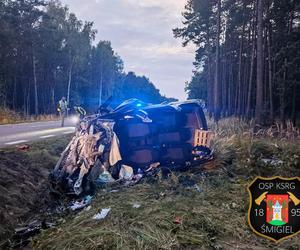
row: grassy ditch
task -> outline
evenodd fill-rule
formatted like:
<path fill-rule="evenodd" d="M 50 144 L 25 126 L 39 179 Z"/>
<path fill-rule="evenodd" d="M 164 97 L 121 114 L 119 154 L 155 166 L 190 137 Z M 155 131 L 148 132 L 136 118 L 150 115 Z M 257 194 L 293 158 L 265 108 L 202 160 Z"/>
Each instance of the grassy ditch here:
<path fill-rule="evenodd" d="M 62 151 L 67 144 L 70 138 L 69 136 L 49 140 L 31 143 L 29 149 L 25 151 L 19 150 L 15 147 L 4 149 L 0 149 L 0 219 L 0 241 L 3 241 L 9 237 L 16 226 L 25 222 L 38 213 L 40 213 L 43 208 L 47 206 L 48 199 L 47 184 L 47 180 L 49 172 L 53 167 Z"/>

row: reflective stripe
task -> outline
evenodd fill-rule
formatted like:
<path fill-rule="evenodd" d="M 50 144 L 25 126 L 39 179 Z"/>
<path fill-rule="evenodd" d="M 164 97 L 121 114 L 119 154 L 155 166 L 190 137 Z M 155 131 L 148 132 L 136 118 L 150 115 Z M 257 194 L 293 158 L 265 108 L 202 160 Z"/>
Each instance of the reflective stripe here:
<path fill-rule="evenodd" d="M 67 105 L 68 107 L 67 101 L 63 101 L 61 99 L 59 102 L 59 108 L 62 110 L 67 110 Z"/>
<path fill-rule="evenodd" d="M 86 111 L 81 107 L 76 107 L 76 112 L 77 112 L 82 115 L 86 115 Z"/>

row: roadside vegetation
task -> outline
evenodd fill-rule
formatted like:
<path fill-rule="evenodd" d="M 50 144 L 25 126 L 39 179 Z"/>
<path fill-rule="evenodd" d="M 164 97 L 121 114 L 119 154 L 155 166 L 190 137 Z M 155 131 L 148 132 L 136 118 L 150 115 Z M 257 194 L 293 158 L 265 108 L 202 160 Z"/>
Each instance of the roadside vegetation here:
<path fill-rule="evenodd" d="M 0 125 L 8 124 L 12 124 L 26 122 L 43 121 L 47 121 L 59 119 L 60 118 L 56 115 L 40 115 L 36 116 L 34 115 L 28 116 L 24 116 L 23 114 L 13 111 L 9 109 L 0 107 Z"/>
<path fill-rule="evenodd" d="M 284 248 L 297 249 L 300 243 L 300 237 L 296 236 L 276 245 L 270 241 L 257 236 L 250 230 L 247 221 L 247 212 L 249 204 L 249 196 L 246 189 L 248 184 L 258 175 L 267 177 L 277 175 L 288 177 L 300 175 L 300 155 L 299 132 L 295 127 L 289 131 L 278 131 L 274 128 L 252 130 L 249 124 L 241 122 L 237 119 L 220 120 L 217 126 L 211 122 L 210 126 L 215 133 L 213 142 L 215 153 L 215 160 L 202 166 L 196 167 L 186 172 L 174 172 L 166 176 L 159 173 L 155 176 L 146 178 L 137 185 L 130 187 L 107 186 L 99 191 L 94 197 L 90 209 L 81 211 L 77 213 L 67 212 L 55 228 L 43 230 L 41 234 L 33 238 L 29 246 L 35 249 L 140 249 L 179 249 L 183 248 L 222 249 L 265 249 Z M 9 204 L 4 208 L 6 221 L 11 222 L 5 230 L 10 230 L 18 223 L 26 219 L 15 219 L 19 217 L 32 219 L 33 211 L 40 211 L 47 206 L 47 175 L 66 143 L 68 138 L 51 141 L 34 143 L 27 152 L 19 152 L 14 149 L 2 150 L 1 157 L 1 171 L 7 168 L 8 163 L 23 169 L 27 169 L 34 173 L 36 184 L 32 184 L 32 178 L 23 172 L 13 172 L 5 178 L 15 188 L 11 192 L 8 185 L 0 185 L 7 187 L 0 194 L 10 193 L 1 204 Z M 91 218 L 103 208 L 112 208 L 105 219 L 96 221 Z M 22 212 L 15 212 L 19 207 Z M 140 207 L 134 208 L 137 203 Z M 37 198 L 39 202 L 35 203 Z"/>
<path fill-rule="evenodd" d="M 270 249 L 279 248 L 297 249 L 300 243 L 299 236 L 287 240 L 277 245 L 270 241 L 257 236 L 250 230 L 246 219 L 249 203 L 249 196 L 246 189 L 249 183 L 258 175 L 268 177 L 278 175 L 286 177 L 299 176 L 300 172 L 300 156 L 299 133 L 294 131 L 292 139 L 288 138 L 287 131 L 280 131 L 282 136 L 270 134 L 271 128 L 258 130 L 258 134 L 253 133 L 248 124 L 241 122 L 237 119 L 228 119 L 219 121 L 218 128 L 212 123 L 211 127 L 215 133 L 214 143 L 215 153 L 215 160 L 201 167 L 197 167 L 185 172 L 171 173 L 166 179 L 160 174 L 144 180 L 136 186 L 125 188 L 108 187 L 104 190 L 99 191 L 92 203 L 91 209 L 74 215 L 70 214 L 61 225 L 54 229 L 45 231 L 32 241 L 32 247 L 40 249 L 156 249 L 181 249 L 185 247 L 190 248 L 213 249 Z M 96 221 L 91 218 L 103 208 L 112 208 L 105 220 Z M 264 159 L 272 159 L 275 161 L 266 163 Z M 134 208 L 132 204 L 139 204 L 140 208 Z"/>

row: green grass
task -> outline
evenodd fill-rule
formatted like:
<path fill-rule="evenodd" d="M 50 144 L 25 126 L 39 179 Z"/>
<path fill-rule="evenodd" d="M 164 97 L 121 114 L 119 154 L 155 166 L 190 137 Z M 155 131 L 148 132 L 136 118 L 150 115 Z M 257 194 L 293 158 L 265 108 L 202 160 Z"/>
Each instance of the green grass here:
<path fill-rule="evenodd" d="M 278 137 L 254 135 L 245 123 L 221 121 L 218 127 L 212 127 L 216 134 L 213 143 L 216 157 L 214 161 L 205 165 L 203 170 L 203 166 L 196 167 L 186 172 L 173 173 L 166 179 L 160 174 L 145 179 L 140 183 L 131 187 L 108 186 L 98 192 L 93 199 L 90 210 L 85 210 L 62 217 L 57 227 L 46 230 L 32 239 L 30 247 L 34 249 L 267 249 L 297 249 L 300 244 L 300 237 L 297 236 L 277 244 L 254 234 L 249 227 L 247 221 L 247 214 L 249 203 L 247 188 L 248 184 L 258 175 L 267 177 L 278 175 L 287 177 L 300 176 L 300 145 L 297 136 L 286 138 L 282 136 Z M 41 168 L 46 167 L 47 173 L 54 163 L 66 142 L 65 140 L 59 147 L 56 143 L 34 144 L 28 153 L 22 153 L 28 157 L 22 165 L 33 164 Z M 91 218 L 102 209 L 108 207 L 112 209 L 104 220 L 96 221 Z M 280 159 L 284 163 L 276 166 L 269 163 L 264 163 L 263 158 Z M 140 208 L 132 208 L 135 203 L 141 204 Z M 194 187 L 195 183 L 200 188 L 201 193 Z M 27 161 L 34 159 L 35 163 Z"/>
<path fill-rule="evenodd" d="M 277 138 L 254 136 L 247 132 L 246 128 L 236 128 L 232 131 L 222 131 L 219 127 L 213 142 L 215 150 L 216 160 L 204 166 L 211 170 L 203 172 L 201 166 L 182 173 L 172 173 L 166 180 L 160 175 L 145 179 L 138 185 L 126 188 L 108 187 L 104 190 L 100 190 L 94 198 L 90 210 L 72 214 L 65 218 L 64 222 L 54 229 L 44 231 L 32 241 L 31 246 L 35 249 L 184 249 L 274 249 L 279 248 L 298 249 L 300 242 L 300 236 L 294 237 L 276 245 L 270 241 L 255 235 L 248 226 L 247 215 L 249 199 L 246 187 L 257 175 L 268 177 L 278 175 L 288 177 L 300 175 L 300 148 L 298 140 L 287 140 L 281 137 Z M 103 208 L 112 208 L 105 220 L 95 221 L 91 218 Z M 283 164 L 276 166 L 262 162 L 262 158 L 270 158 L 282 160 Z M 197 191 L 193 184 L 198 184 L 202 192 Z M 136 209 L 131 206 L 138 202 L 141 206 Z M 109 192 L 113 189 L 117 189 L 117 192 Z M 181 223 L 175 223 L 178 218 Z"/>

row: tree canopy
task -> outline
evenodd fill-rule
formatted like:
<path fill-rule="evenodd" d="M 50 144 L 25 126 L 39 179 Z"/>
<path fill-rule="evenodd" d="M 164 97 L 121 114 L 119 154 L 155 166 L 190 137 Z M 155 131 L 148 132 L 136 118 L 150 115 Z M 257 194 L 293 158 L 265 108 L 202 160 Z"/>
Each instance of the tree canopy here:
<path fill-rule="evenodd" d="M 201 98 L 206 100 L 209 112 L 218 120 L 220 116 L 224 117 L 233 115 L 243 118 L 256 118 L 257 123 L 271 123 L 276 119 L 280 119 L 282 126 L 288 118 L 295 123 L 299 117 L 300 105 L 300 8 L 299 0 L 249 0 L 245 1 L 237 0 L 188 0 L 183 13 L 183 27 L 174 29 L 175 37 L 183 39 L 183 45 L 194 43 L 197 47 L 195 58 L 195 70 L 191 81 L 187 83 L 186 89 L 190 98 Z"/>
<path fill-rule="evenodd" d="M 93 28 L 93 22 L 83 21 L 79 19 L 64 6 L 59 1 L 33 0 L 18 0 L 14 1 L 2 0 L 0 6 L 0 106 L 7 107 L 18 111 L 22 111 L 25 115 L 47 113 L 54 113 L 59 99 L 64 95 L 71 105 L 82 105 L 91 110 L 96 110 L 98 105 L 104 102 L 110 96 L 114 96 L 115 102 L 120 102 L 130 97 L 135 97 L 154 103 L 158 103 L 169 99 L 160 94 L 158 89 L 145 76 L 136 76 L 133 72 L 125 73 L 123 69 L 123 61 L 113 49 L 109 41 L 95 41 L 97 31 Z"/>

